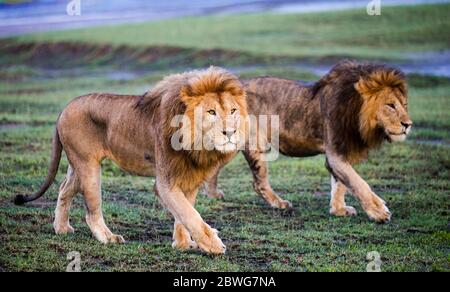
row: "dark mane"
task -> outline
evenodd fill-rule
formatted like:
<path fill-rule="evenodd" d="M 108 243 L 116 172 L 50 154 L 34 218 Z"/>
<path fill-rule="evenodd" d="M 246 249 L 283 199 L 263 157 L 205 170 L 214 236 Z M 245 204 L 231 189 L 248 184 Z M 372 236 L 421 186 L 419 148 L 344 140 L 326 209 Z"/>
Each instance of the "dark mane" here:
<path fill-rule="evenodd" d="M 138 102 L 136 103 L 135 108 L 141 111 L 148 113 L 153 113 L 159 108 L 161 104 L 162 96 L 156 96 L 152 94 L 152 91 L 148 91 L 150 92 L 147 92 L 139 98 Z"/>
<path fill-rule="evenodd" d="M 386 139 L 383 129 L 376 128 L 370 131 L 370 137 L 364 137 L 361 132 L 360 128 L 361 124 L 360 114 L 364 101 L 364 96 L 373 94 L 386 87 L 398 88 L 406 95 L 406 82 L 404 73 L 395 68 L 384 65 L 367 63 L 361 64 L 351 61 L 346 60 L 337 64 L 331 71 L 317 82 L 311 88 L 311 97 L 321 99 L 321 109 L 322 113 L 329 122 L 333 130 L 333 139 L 332 143 L 335 149 L 338 153 L 356 162 L 366 157 L 370 148 L 378 147 Z"/>

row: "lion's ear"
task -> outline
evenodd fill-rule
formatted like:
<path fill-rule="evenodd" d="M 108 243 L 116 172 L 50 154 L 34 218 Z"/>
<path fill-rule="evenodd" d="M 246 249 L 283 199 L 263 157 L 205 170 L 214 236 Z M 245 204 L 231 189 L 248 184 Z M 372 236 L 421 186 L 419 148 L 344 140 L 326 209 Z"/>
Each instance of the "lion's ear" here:
<path fill-rule="evenodd" d="M 224 91 L 229 92 L 232 96 L 237 97 L 242 97 L 246 94 L 241 83 L 237 80 L 233 82 L 230 82 L 227 87 L 224 88 Z"/>
<path fill-rule="evenodd" d="M 183 103 L 187 105 L 188 104 L 192 103 L 195 97 L 192 91 L 192 90 L 191 86 L 187 85 L 186 85 L 182 87 L 180 91 L 180 98 Z"/>
<path fill-rule="evenodd" d="M 357 92 L 365 99 L 369 98 L 374 95 L 385 87 L 374 79 L 364 79 L 362 76 L 360 79 L 354 86 Z"/>

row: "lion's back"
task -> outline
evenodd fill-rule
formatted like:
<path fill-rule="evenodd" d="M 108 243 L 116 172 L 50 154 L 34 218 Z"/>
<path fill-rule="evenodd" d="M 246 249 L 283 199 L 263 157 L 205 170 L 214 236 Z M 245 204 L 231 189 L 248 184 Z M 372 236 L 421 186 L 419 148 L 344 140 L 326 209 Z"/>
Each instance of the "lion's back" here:
<path fill-rule="evenodd" d="M 249 107 L 249 111 L 253 114 L 278 114 L 284 112 L 289 109 L 289 104 L 295 103 L 297 105 L 310 100 L 309 90 L 310 85 L 301 81 L 272 77 L 258 77 L 242 81 L 247 94 L 247 100 Z"/>

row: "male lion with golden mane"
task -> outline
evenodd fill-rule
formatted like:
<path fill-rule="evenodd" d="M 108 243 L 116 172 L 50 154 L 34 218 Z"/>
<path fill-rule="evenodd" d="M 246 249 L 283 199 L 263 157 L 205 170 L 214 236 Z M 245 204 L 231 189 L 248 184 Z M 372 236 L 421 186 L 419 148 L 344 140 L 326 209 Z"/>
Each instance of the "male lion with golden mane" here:
<path fill-rule="evenodd" d="M 383 200 L 377 196 L 351 166 L 366 158 L 370 150 L 380 146 L 383 141 L 404 141 L 412 126 L 412 122 L 407 112 L 407 86 L 404 74 L 396 69 L 374 64 L 360 64 L 349 61 L 344 61 L 335 66 L 329 73 L 316 83 L 309 85 L 296 81 L 269 77 L 255 78 L 243 82 L 247 95 L 249 114 L 258 115 L 278 115 L 280 120 L 279 151 L 286 156 L 297 157 L 306 157 L 321 154 L 326 154 L 326 165 L 331 174 L 331 204 L 330 214 L 338 216 L 356 216 L 356 210 L 345 203 L 345 194 L 348 188 L 359 200 L 363 208 L 370 218 L 378 222 L 390 222 L 391 214 Z M 272 207 L 284 209 L 292 206 L 289 202 L 282 199 L 273 191 L 269 183 L 267 163 L 263 159 L 265 150 L 255 151 L 245 150 L 244 155 L 253 172 L 255 191 L 267 201 Z M 210 181 L 207 190 L 210 197 L 220 197 L 224 194 L 217 189 L 217 173 Z M 270 142 L 270 137 L 261 138 Z"/>
<path fill-rule="evenodd" d="M 124 243 L 124 238 L 111 232 L 104 222 L 101 205 L 101 163 L 104 158 L 109 158 L 125 171 L 141 176 L 156 176 L 155 191 L 164 206 L 171 212 L 175 219 L 173 247 L 182 250 L 199 248 L 206 253 L 221 254 L 226 250 L 215 229 L 206 224 L 194 207 L 199 186 L 213 174 L 218 165 L 225 163 L 235 156 L 240 139 L 244 136 L 245 125 L 240 119 L 247 117 L 246 95 L 240 82 L 234 75 L 218 67 L 212 67 L 203 71 L 195 71 L 169 76 L 156 85 L 154 89 L 142 96 L 136 96 L 105 94 L 92 94 L 76 98 L 63 110 L 58 120 L 54 137 L 50 169 L 45 182 L 37 193 L 29 197 L 18 195 L 14 202 L 21 204 L 35 200 L 42 196 L 54 181 L 61 157 L 62 149 L 66 153 L 69 163 L 67 176 L 61 185 L 55 215 L 54 228 L 57 235 L 75 231 L 69 224 L 69 210 L 74 197 L 78 192 L 83 193 L 87 210 L 86 221 L 96 239 L 103 243 Z M 187 127 L 183 123 L 181 137 L 182 149 L 174 149 L 173 137 L 178 131 L 173 123 L 176 116 L 185 116 L 193 127 Z M 198 139 L 212 147 L 197 149 Z M 200 124 L 195 119 L 194 112 L 200 112 Z M 202 135 L 193 135 L 196 131 Z M 186 141 L 190 141 L 190 145 L 186 145 Z"/>

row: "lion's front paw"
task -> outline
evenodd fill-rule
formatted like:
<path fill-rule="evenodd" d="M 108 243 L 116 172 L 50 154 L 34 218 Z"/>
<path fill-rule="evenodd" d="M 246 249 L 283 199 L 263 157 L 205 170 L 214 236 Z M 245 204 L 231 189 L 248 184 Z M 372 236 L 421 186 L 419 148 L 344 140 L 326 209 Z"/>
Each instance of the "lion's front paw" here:
<path fill-rule="evenodd" d="M 212 191 L 207 193 L 208 197 L 214 199 L 223 199 L 224 197 L 224 193 L 220 190 L 215 190 L 217 191 Z"/>
<path fill-rule="evenodd" d="M 391 218 L 391 213 L 387 207 L 385 202 L 382 199 L 375 195 L 373 195 L 372 199 L 367 203 L 364 204 L 363 207 L 370 219 L 376 222 L 381 223 L 386 223 L 390 222 Z"/>
<path fill-rule="evenodd" d="M 95 235 L 95 236 L 101 243 L 106 244 L 121 244 L 125 243 L 125 241 L 123 237 L 119 235 L 104 233 L 106 234 L 99 235 Z"/>
<path fill-rule="evenodd" d="M 357 212 L 355 208 L 350 206 L 344 206 L 343 208 L 339 208 L 339 209 L 332 207 L 330 210 L 330 214 L 334 216 L 343 217 L 347 217 L 356 216 L 357 214 Z"/>
<path fill-rule="evenodd" d="M 270 204 L 273 208 L 278 209 L 285 210 L 290 209 L 294 208 L 293 207 L 292 203 L 286 200 L 284 200 L 280 199 L 275 201 Z"/>
<path fill-rule="evenodd" d="M 103 241 L 103 243 L 108 244 L 121 244 L 125 243 L 125 239 L 120 235 L 117 235 L 113 234 L 109 236 Z"/>
<path fill-rule="evenodd" d="M 194 241 L 190 240 L 179 241 L 175 240 L 172 245 L 173 248 L 176 249 L 183 251 L 192 250 L 196 250 L 198 249 L 198 245 Z"/>
<path fill-rule="evenodd" d="M 204 228 L 204 233 L 199 236 L 195 238 L 196 242 L 201 250 L 206 253 L 211 254 L 225 254 L 226 250 L 226 248 L 222 241 L 218 236 L 218 231 L 212 228 L 205 224 Z"/>
<path fill-rule="evenodd" d="M 54 226 L 55 233 L 59 235 L 74 233 L 75 231 L 73 227 L 68 224 L 64 225 L 60 225 L 55 223 Z"/>

